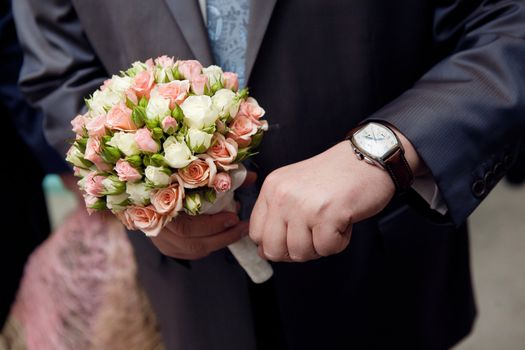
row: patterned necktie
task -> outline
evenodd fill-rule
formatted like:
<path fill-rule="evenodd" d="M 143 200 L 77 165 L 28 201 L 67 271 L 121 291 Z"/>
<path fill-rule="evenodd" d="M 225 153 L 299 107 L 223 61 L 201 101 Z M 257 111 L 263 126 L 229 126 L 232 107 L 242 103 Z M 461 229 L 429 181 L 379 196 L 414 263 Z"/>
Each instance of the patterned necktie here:
<path fill-rule="evenodd" d="M 224 71 L 231 71 L 238 74 L 240 88 L 245 86 L 245 61 L 247 42 L 247 27 L 249 15 L 249 0 L 207 0 L 206 4 L 207 18 L 207 28 L 212 50 L 216 63 L 223 68 Z"/>

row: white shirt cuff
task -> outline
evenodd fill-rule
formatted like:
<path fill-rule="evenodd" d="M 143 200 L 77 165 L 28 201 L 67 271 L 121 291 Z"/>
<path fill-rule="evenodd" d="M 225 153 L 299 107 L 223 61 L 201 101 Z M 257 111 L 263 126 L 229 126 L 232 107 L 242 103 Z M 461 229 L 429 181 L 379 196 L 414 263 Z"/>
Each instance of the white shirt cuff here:
<path fill-rule="evenodd" d="M 429 174 L 424 176 L 415 178 L 412 187 L 429 205 L 431 209 L 436 211 L 442 215 L 446 215 L 448 208 L 441 195 L 438 187 L 432 175 Z"/>

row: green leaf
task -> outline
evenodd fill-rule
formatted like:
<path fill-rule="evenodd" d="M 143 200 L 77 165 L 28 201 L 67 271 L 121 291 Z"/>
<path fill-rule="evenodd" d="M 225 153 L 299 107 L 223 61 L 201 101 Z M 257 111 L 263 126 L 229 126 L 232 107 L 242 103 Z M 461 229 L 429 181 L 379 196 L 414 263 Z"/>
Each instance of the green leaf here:
<path fill-rule="evenodd" d="M 92 162 L 82 157 L 79 157 L 79 160 L 87 167 L 85 168 L 89 168 L 94 165 Z"/>
<path fill-rule="evenodd" d="M 133 108 L 132 115 L 132 119 L 135 124 L 139 128 L 143 126 L 146 119 L 147 119 L 145 109 L 144 107 L 136 106 L 137 107 Z"/>
<path fill-rule="evenodd" d="M 158 127 L 156 127 L 151 130 L 152 134 L 152 138 L 158 141 L 159 141 L 164 137 L 164 133 L 162 129 Z"/>
<path fill-rule="evenodd" d="M 205 200 L 211 203 L 214 203 L 217 197 L 217 193 L 216 192 L 213 188 L 210 188 L 206 190 L 203 195 Z"/>
<path fill-rule="evenodd" d="M 252 149 L 258 147 L 262 141 L 264 132 L 261 130 L 260 129 L 252 138 L 252 142 L 251 140 L 250 146 Z"/>
<path fill-rule="evenodd" d="M 143 162 L 144 167 L 146 167 L 150 165 L 151 165 L 151 160 L 149 155 L 144 155 L 142 162 Z"/>
<path fill-rule="evenodd" d="M 214 94 L 219 90 L 223 88 L 223 85 L 221 81 L 219 80 L 213 84 L 211 88 L 212 94 Z"/>
<path fill-rule="evenodd" d="M 164 158 L 161 154 L 154 154 L 149 157 L 150 159 L 150 164 L 154 166 L 161 167 L 167 166 L 167 165 Z M 171 174 L 172 173 L 168 174 L 171 175 Z"/>
<path fill-rule="evenodd" d="M 101 152 L 101 155 L 104 161 L 108 163 L 114 164 L 121 158 L 121 154 L 118 148 L 108 146 L 104 147 Z"/>
<path fill-rule="evenodd" d="M 182 123 L 184 119 L 184 115 L 182 110 L 179 105 L 176 104 L 174 109 L 173 109 L 171 114 L 174 119 L 179 123 Z"/>
<path fill-rule="evenodd" d="M 142 160 L 140 155 L 133 155 L 125 158 L 126 161 L 131 165 L 136 168 L 140 168 L 142 165 Z"/>
<path fill-rule="evenodd" d="M 242 88 L 237 94 L 237 98 L 238 100 L 242 100 L 246 99 L 249 95 L 249 89 L 247 88 Z"/>
<path fill-rule="evenodd" d="M 174 67 L 172 70 L 173 76 L 175 80 L 183 80 L 183 78 L 184 78 L 180 72 L 179 73 L 178 67 Z"/>
<path fill-rule="evenodd" d="M 84 154 L 85 152 L 88 139 L 89 138 L 80 138 L 75 141 L 75 146 L 80 152 Z"/>
<path fill-rule="evenodd" d="M 236 157 L 234 161 L 234 163 L 238 163 L 243 161 L 259 153 L 257 152 L 249 152 L 251 151 L 251 147 L 245 147 L 247 148 L 243 148 L 239 149 Z"/>
<path fill-rule="evenodd" d="M 139 106 L 143 108 L 146 108 L 148 104 L 148 100 L 147 98 L 143 96 L 140 100 L 139 102 Z"/>
<path fill-rule="evenodd" d="M 202 129 L 202 131 L 207 133 L 210 134 L 214 134 L 216 130 L 216 125 L 214 124 L 212 125 L 211 125 Z"/>
<path fill-rule="evenodd" d="M 145 119 L 145 122 L 148 129 L 152 130 L 158 127 L 159 126 L 159 122 L 157 118 L 153 118 L 155 119 Z"/>
<path fill-rule="evenodd" d="M 105 201 L 100 199 L 88 208 L 93 209 L 98 211 L 102 210 L 107 209 L 107 207 Z"/>

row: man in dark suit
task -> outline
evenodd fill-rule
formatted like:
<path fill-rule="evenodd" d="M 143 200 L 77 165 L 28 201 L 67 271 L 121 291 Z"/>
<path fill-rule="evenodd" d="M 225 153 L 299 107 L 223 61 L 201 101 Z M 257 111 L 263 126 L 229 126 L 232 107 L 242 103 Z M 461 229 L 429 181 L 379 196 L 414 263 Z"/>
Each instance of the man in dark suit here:
<path fill-rule="evenodd" d="M 168 349 L 391 349 L 449 349 L 470 331 L 475 315 L 470 275 L 466 219 L 511 165 L 525 121 L 525 4 L 520 0 L 359 1 L 250 0 L 243 73 L 252 92 L 266 110 L 271 126 L 257 160 L 261 182 L 268 174 L 252 216 L 250 234 L 268 259 L 282 262 L 274 264 L 275 276 L 268 284 L 258 287 L 250 286 L 244 274 L 222 247 L 248 231 L 248 224 L 229 214 L 178 219 L 152 242 L 139 234 L 130 235 L 136 250 L 141 276 L 159 319 Z M 16 0 L 19 33 L 25 43 L 26 57 L 21 83 L 28 97 L 46 111 L 48 136 L 62 152 L 67 148 L 66 139 L 71 136 L 69 120 L 82 109 L 83 98 L 97 88 L 108 75 L 126 68 L 135 60 L 166 54 L 185 59 L 195 57 L 208 66 L 230 47 L 218 42 L 208 23 L 226 23 L 227 19 L 207 18 L 208 32 L 201 12 L 215 16 L 220 7 L 203 12 L 203 1 L 167 0 L 138 1 Z M 164 255 L 191 260 L 188 267 Z M 239 17 L 246 7 L 230 12 Z M 351 141 L 343 141 L 350 130 Z"/>
<path fill-rule="evenodd" d="M 18 76 L 22 63 L 23 54 L 17 39 L 10 1 L 2 1 L 0 5 L 0 111 L 3 118 L 1 145 L 2 159 L 0 167 L 2 175 L 4 207 L 8 209 L 3 214 L 3 219 L 12 221 L 19 229 L 15 231 L 4 231 L 0 239 L 2 251 L 0 261 L 0 274 L 2 278 L 2 285 L 0 297 L 0 328 L 5 321 L 16 293 L 26 260 L 33 249 L 47 237 L 50 229 L 42 185 L 42 181 L 46 172 L 57 172 L 66 171 L 65 163 L 45 141 L 42 130 L 43 115 L 28 105 L 18 87 Z"/>

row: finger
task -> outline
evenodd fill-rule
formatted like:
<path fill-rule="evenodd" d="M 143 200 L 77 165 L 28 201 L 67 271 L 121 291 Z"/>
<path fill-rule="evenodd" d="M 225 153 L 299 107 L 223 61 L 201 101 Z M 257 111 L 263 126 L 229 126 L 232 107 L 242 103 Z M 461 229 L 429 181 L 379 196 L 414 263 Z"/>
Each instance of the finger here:
<path fill-rule="evenodd" d="M 262 241 L 263 251 L 267 259 L 274 261 L 283 261 L 289 259 L 286 234 L 287 230 L 286 222 L 278 216 L 276 215 L 272 216 L 271 220 L 265 224 L 264 232 L 262 237 Z"/>
<path fill-rule="evenodd" d="M 339 253 L 347 247 L 350 241 L 352 227 L 350 224 L 344 232 L 339 231 L 336 227 L 329 224 L 319 224 L 313 227 L 312 233 L 313 243 L 316 253 L 322 256 L 327 256 Z"/>
<path fill-rule="evenodd" d="M 261 244 L 262 240 L 262 235 L 264 231 L 265 219 L 266 221 L 267 205 L 265 199 L 262 194 L 257 200 L 252 211 L 250 219 L 250 237 L 257 245 Z"/>
<path fill-rule="evenodd" d="M 287 240 L 288 252 L 292 261 L 301 262 L 316 259 L 320 257 L 316 252 L 314 248 L 313 240 L 311 231 L 306 224 L 299 222 L 291 222 L 288 224 L 287 235 Z"/>
<path fill-rule="evenodd" d="M 205 251 L 210 253 L 223 248 L 239 240 L 244 236 L 248 235 L 249 228 L 249 224 L 246 220 L 237 225 L 225 231 L 209 237 L 194 238 L 194 240 L 198 240 L 202 242 Z"/>
<path fill-rule="evenodd" d="M 204 237 L 214 235 L 234 226 L 239 223 L 239 218 L 235 213 L 225 212 L 221 212 L 221 213 L 210 215 L 203 214 L 195 216 L 191 216 L 183 213 L 178 216 L 165 227 L 174 234 L 181 237 Z"/>
<path fill-rule="evenodd" d="M 252 171 L 248 171 L 246 176 L 245 180 L 241 186 L 242 187 L 247 187 L 254 184 L 255 183 L 257 179 L 257 175 L 256 173 Z"/>

